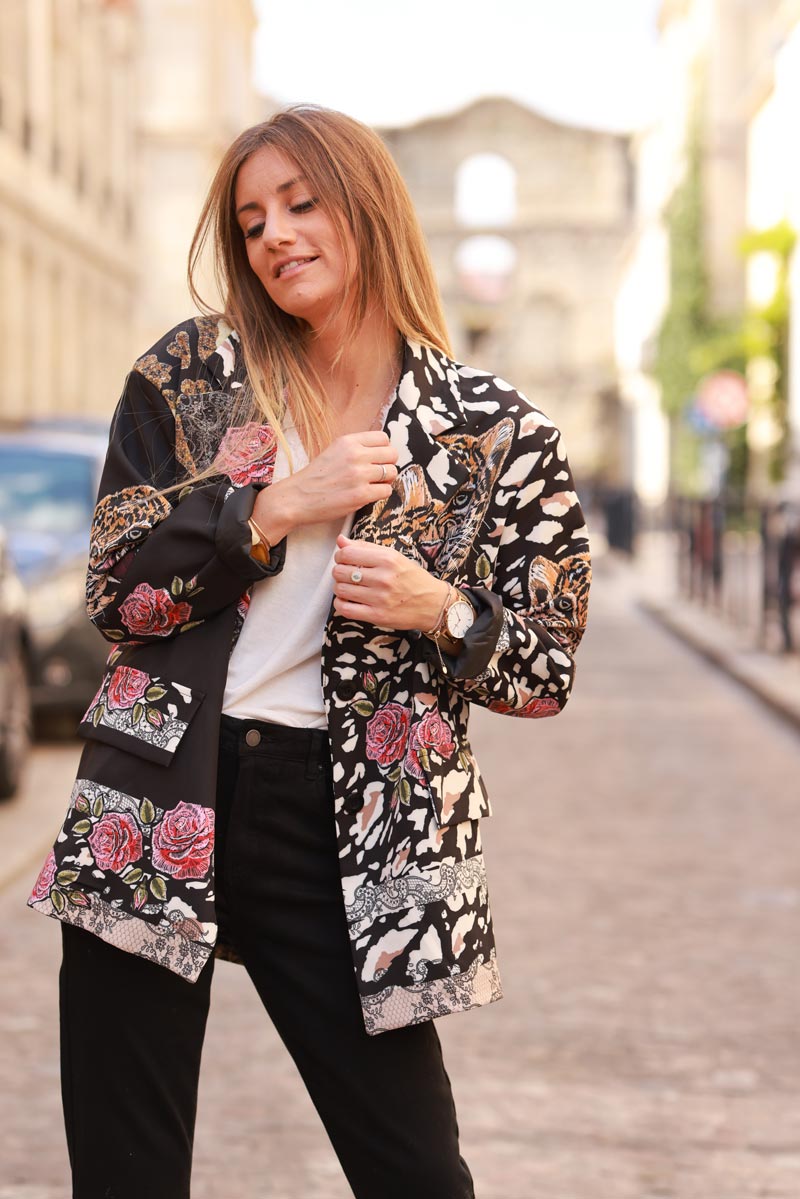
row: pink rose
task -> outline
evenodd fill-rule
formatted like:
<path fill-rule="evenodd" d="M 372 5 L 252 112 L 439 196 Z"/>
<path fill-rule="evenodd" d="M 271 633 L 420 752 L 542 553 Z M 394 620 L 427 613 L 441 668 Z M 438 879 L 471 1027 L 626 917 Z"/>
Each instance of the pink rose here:
<path fill-rule="evenodd" d="M 422 778 L 423 770 L 417 753 L 421 747 L 436 753 L 445 759 L 450 756 L 455 748 L 450 727 L 437 710 L 433 710 L 426 713 L 422 720 L 411 726 L 407 752 L 404 764 L 406 770 L 416 778 Z"/>
<path fill-rule="evenodd" d="M 188 621 L 191 615 L 192 608 L 187 602 L 175 603 L 166 589 L 154 590 L 148 583 L 140 583 L 120 606 L 120 614 L 126 626 L 130 632 L 141 636 L 145 635 L 164 636 L 168 635 L 174 626 Z"/>
<path fill-rule="evenodd" d="M 369 721 L 366 727 L 367 739 L 366 754 L 369 759 L 377 761 L 381 766 L 387 766 L 403 757 L 406 743 L 410 718 L 409 711 L 401 705 L 394 703 L 389 703 L 378 709 Z"/>
<path fill-rule="evenodd" d="M 94 827 L 88 838 L 89 845 L 99 868 L 120 872 L 132 861 L 138 860 L 142 855 L 142 839 L 140 831 L 133 817 L 128 814 L 111 812 L 104 816 Z"/>
<path fill-rule="evenodd" d="M 546 717 L 558 714 L 560 710 L 559 701 L 553 697 L 534 698 L 527 702 L 520 711 L 520 715 L 537 718 Z"/>
<path fill-rule="evenodd" d="M 214 845 L 214 813 L 212 809 L 181 801 L 175 808 L 167 812 L 153 834 L 153 862 L 156 868 L 178 879 L 191 878 L 202 878 L 207 874 Z"/>
<path fill-rule="evenodd" d="M 131 667 L 118 667 L 112 676 L 107 693 L 107 701 L 109 709 L 123 709 L 130 708 L 143 697 L 151 682 L 150 676 L 146 673 Z"/>
<path fill-rule="evenodd" d="M 37 878 L 31 893 L 30 898 L 35 901 L 39 901 L 46 898 L 49 894 L 56 872 L 56 861 L 54 851 L 51 850 Z"/>
<path fill-rule="evenodd" d="M 270 480 L 274 469 L 277 447 L 277 441 L 272 427 L 252 422 L 244 426 L 228 428 L 221 441 L 215 464 L 221 472 L 227 474 L 234 486 L 244 486 L 254 481 Z"/>

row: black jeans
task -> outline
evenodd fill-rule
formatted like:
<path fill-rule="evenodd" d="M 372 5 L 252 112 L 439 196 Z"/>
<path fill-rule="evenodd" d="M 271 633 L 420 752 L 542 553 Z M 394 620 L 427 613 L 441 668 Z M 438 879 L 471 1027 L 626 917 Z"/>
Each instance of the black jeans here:
<path fill-rule="evenodd" d="M 267 1012 L 299 1070 L 357 1199 L 474 1199 L 471 1175 L 459 1152 L 456 1112 L 435 1026 L 432 1021 L 368 1037 L 363 1026 L 344 914 L 334 829 L 331 770 L 326 731 L 223 717 L 218 781 L 215 860 L 218 918 L 242 958 Z M 63 960 L 60 973 L 62 1093 L 75 1199 L 186 1199 L 189 1195 L 198 1080 L 214 964 L 212 956 L 194 984 L 158 965 L 110 945 L 79 927 L 63 924 Z M 230 1192 L 221 1178 L 220 1199 Z"/>

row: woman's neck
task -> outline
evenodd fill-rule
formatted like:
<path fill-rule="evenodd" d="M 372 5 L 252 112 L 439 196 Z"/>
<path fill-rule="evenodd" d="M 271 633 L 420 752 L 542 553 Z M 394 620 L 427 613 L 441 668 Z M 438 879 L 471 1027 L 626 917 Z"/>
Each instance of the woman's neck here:
<path fill-rule="evenodd" d="M 320 377 L 330 404 L 339 418 L 365 417 L 370 410 L 380 408 L 399 370 L 398 350 L 400 345 L 400 334 L 384 313 L 373 312 L 366 316 L 354 337 L 349 338 L 346 348 L 338 362 L 334 365 L 334 356 L 340 347 L 342 334 L 340 330 L 332 330 L 314 337 L 310 345 L 309 356 Z"/>

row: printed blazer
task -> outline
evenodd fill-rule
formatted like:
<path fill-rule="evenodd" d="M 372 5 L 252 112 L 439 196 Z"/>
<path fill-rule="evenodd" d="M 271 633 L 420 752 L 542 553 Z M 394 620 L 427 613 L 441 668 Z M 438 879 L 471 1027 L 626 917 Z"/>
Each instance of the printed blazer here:
<path fill-rule="evenodd" d="M 419 632 L 386 630 L 329 612 L 321 652 L 321 682 L 328 725 L 342 888 L 365 1027 L 371 1035 L 501 998 L 479 825 L 492 808 L 467 732 L 470 702 L 510 716 L 538 718 L 559 713 L 571 692 L 575 653 L 585 625 L 590 574 L 586 528 L 557 428 L 521 394 L 494 376 L 407 341 L 399 384 L 383 424 L 400 456 L 392 496 L 355 512 L 350 536 L 394 547 L 470 594 L 479 614 L 458 655 L 438 657 L 434 643 Z M 198 317 L 177 326 L 133 365 L 116 412 L 91 535 L 87 601 L 89 617 L 112 646 L 101 685 L 79 728 L 86 741 L 65 821 L 28 898 L 28 905 L 195 981 L 210 954 L 237 961 L 236 947 L 219 938 L 214 903 L 214 817 L 218 732 L 229 655 L 246 615 L 253 584 L 268 586 L 292 551 L 290 534 L 275 546 L 267 567 L 251 557 L 248 521 L 258 489 L 270 485 L 276 454 L 276 435 L 267 423 L 231 428 L 231 407 L 245 379 L 238 335 L 216 317 Z M 214 475 L 163 498 L 158 491 L 210 466 Z"/>

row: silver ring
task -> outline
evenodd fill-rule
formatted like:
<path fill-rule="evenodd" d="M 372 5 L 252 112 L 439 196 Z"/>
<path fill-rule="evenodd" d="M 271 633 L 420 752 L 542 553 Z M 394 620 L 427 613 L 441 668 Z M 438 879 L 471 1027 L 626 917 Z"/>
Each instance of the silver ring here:
<path fill-rule="evenodd" d="M 363 576 L 361 570 L 357 567 L 352 570 L 350 576 L 351 580 L 355 585 L 361 582 Z"/>
<path fill-rule="evenodd" d="M 380 464 L 382 473 L 381 478 L 378 482 L 384 483 L 386 476 L 386 471 L 385 464 Z"/>

